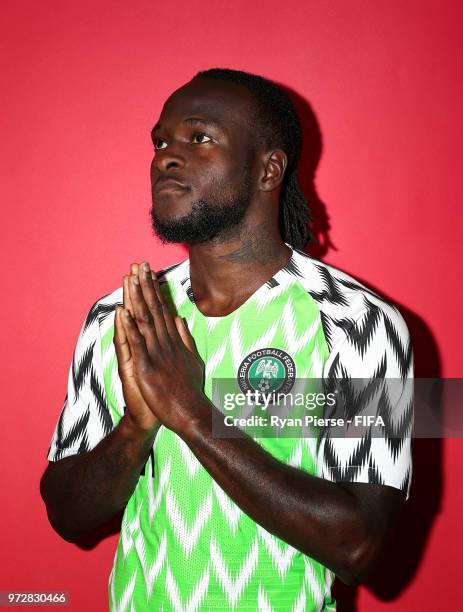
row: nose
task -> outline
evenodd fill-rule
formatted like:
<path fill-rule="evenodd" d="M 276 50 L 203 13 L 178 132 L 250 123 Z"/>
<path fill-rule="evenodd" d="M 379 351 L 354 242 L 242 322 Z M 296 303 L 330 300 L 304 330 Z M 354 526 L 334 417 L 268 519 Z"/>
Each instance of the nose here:
<path fill-rule="evenodd" d="M 169 146 L 168 150 L 161 149 L 156 151 L 153 161 L 153 164 L 158 171 L 162 173 L 174 168 L 179 169 L 183 168 L 185 164 L 185 160 L 178 150 L 172 146 Z"/>

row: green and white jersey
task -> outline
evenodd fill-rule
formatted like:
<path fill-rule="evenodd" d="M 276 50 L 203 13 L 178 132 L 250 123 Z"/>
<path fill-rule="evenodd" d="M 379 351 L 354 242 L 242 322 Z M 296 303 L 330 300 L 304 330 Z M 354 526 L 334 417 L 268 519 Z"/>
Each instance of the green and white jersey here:
<path fill-rule="evenodd" d="M 162 425 L 156 436 L 152 450 L 124 512 L 121 531 L 108 586 L 111 612 L 242 610 L 309 612 L 336 610 L 331 594 L 333 572 L 269 532 L 245 514 L 213 479 L 180 437 Z M 190 280 L 188 259 L 158 273 L 162 290 L 180 316 L 185 318 L 205 365 L 205 392 L 211 400 L 212 379 L 239 378 L 240 368 L 266 360 L 262 369 L 280 368 L 300 378 L 359 377 L 393 377 L 403 381 L 413 376 L 413 356 L 408 331 L 399 310 L 350 276 L 293 248 L 289 263 L 252 294 L 238 309 L 223 317 L 205 317 L 195 305 Z M 69 373 L 67 396 L 47 454 L 50 461 L 89 451 L 116 426 L 124 411 L 124 401 L 113 342 L 115 305 L 122 304 L 122 287 L 94 303 L 81 329 Z M 279 461 L 328 480 L 385 484 L 405 491 L 408 497 L 411 473 L 411 437 L 395 435 L 410 412 L 413 399 L 406 387 L 388 407 L 387 433 L 383 438 L 367 436 L 360 438 L 303 437 L 297 438 L 256 438 L 256 442 Z"/>

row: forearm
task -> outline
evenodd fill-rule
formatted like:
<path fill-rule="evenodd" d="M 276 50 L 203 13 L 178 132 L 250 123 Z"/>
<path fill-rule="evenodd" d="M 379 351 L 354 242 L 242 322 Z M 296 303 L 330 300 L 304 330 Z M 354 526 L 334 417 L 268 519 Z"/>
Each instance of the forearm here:
<path fill-rule="evenodd" d="M 56 531 L 67 540 L 74 541 L 80 536 L 94 529 L 113 517 L 125 507 L 137 484 L 141 470 L 151 450 L 156 432 L 141 432 L 133 427 L 124 415 L 117 426 L 90 452 L 63 459 L 47 469 L 40 483 L 41 496 L 45 501 L 50 522 Z"/>
<path fill-rule="evenodd" d="M 249 437 L 217 439 L 212 436 L 211 418 L 210 413 L 215 407 L 205 404 L 197 408 L 203 415 L 180 434 L 209 473 L 244 512 L 268 531 L 330 568 L 346 582 L 356 581 L 351 572 L 355 560 L 361 553 L 366 540 L 366 526 L 367 520 L 356 497 L 341 485 L 311 475 L 306 472 L 280 462 Z"/>

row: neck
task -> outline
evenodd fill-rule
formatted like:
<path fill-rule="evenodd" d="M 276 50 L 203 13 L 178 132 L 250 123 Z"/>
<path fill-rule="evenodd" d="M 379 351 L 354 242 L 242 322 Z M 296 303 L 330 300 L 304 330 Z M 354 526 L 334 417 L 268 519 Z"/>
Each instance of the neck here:
<path fill-rule="evenodd" d="M 222 316 L 242 304 L 250 295 L 288 262 L 291 252 L 282 239 L 276 224 L 269 228 L 265 223 L 256 228 L 240 230 L 240 235 L 223 240 L 218 239 L 205 243 L 189 245 L 190 277 L 196 304 L 203 313 L 212 316 Z"/>

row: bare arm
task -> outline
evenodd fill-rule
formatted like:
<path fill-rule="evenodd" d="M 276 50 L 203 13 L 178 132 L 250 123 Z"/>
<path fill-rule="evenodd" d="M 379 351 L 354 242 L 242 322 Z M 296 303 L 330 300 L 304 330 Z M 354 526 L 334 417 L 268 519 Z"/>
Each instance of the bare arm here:
<path fill-rule="evenodd" d="M 101 525 L 114 516 L 125 507 L 135 488 L 142 468 L 151 450 L 158 425 L 151 431 L 138 429 L 131 421 L 127 412 L 115 428 L 94 448 L 88 453 L 70 456 L 55 462 L 50 462 L 42 477 L 40 484 L 40 492 L 45 503 L 50 523 L 60 536 L 71 542 L 77 541 L 79 537 Z"/>

